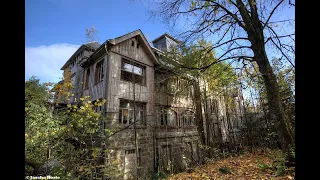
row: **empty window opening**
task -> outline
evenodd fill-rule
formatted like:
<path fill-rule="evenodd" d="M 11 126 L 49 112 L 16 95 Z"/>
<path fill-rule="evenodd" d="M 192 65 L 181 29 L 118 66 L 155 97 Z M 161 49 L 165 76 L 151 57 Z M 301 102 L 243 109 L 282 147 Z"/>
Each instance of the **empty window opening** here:
<path fill-rule="evenodd" d="M 96 64 L 95 73 L 95 83 L 97 83 L 103 80 L 104 76 L 103 63 L 104 61 L 102 60 Z"/>
<path fill-rule="evenodd" d="M 160 147 L 162 148 L 158 148 L 158 150 L 161 150 L 157 153 L 159 154 L 158 162 L 159 170 L 165 172 L 171 172 L 173 167 L 172 166 L 172 146 L 170 145 L 164 145 Z"/>
<path fill-rule="evenodd" d="M 182 116 L 183 120 L 184 127 L 185 126 L 194 125 L 195 123 L 195 117 L 194 112 L 190 111 L 189 112 L 188 110 L 184 112 Z"/>
<path fill-rule="evenodd" d="M 157 109 L 157 119 L 160 125 L 164 125 L 175 126 L 177 125 L 177 113 L 173 110 L 168 107 L 160 106 L 158 106 Z"/>
<path fill-rule="evenodd" d="M 89 88 L 89 84 L 90 72 L 90 68 L 88 68 L 86 72 L 85 80 L 85 84 L 84 85 L 85 89 L 88 89 Z"/>

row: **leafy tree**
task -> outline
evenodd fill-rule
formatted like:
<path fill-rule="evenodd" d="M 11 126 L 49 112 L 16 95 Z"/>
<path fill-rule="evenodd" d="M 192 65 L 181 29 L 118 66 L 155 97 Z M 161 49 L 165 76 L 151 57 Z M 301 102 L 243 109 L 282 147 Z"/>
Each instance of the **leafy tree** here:
<path fill-rule="evenodd" d="M 29 173 L 37 173 L 33 170 L 37 170 L 43 162 L 47 161 L 50 157 L 50 144 L 52 139 L 58 134 L 59 128 L 57 119 L 52 116 L 49 101 L 48 101 L 52 96 L 49 92 L 48 84 L 40 84 L 38 79 L 33 75 L 29 80 L 25 82 L 25 96 L 26 100 L 25 107 L 25 143 L 26 157 L 25 161 L 27 166 L 26 167 L 26 171 Z"/>
<path fill-rule="evenodd" d="M 293 133 L 288 123 L 288 119 L 282 107 L 279 88 L 274 71 L 271 66 L 267 54 L 267 45 L 269 45 L 274 49 L 282 56 L 293 66 L 292 59 L 294 59 L 294 33 L 281 34 L 279 25 L 284 26 L 292 25 L 293 20 L 275 20 L 274 15 L 277 10 L 284 5 L 285 0 L 275 1 L 237 0 L 195 0 L 191 1 L 187 0 L 163 0 L 158 2 L 153 11 L 153 14 L 161 18 L 170 25 L 177 25 L 179 21 L 184 22 L 183 31 L 179 36 L 188 43 L 200 38 L 216 37 L 211 49 L 221 48 L 223 52 L 215 61 L 206 66 L 200 67 L 198 69 L 205 69 L 209 66 L 229 59 L 233 61 L 252 62 L 256 62 L 264 83 L 266 89 L 269 109 L 268 115 L 270 120 L 276 124 L 277 130 L 281 143 L 283 149 L 288 149 L 289 145 L 294 143 Z M 289 5 L 294 5 L 289 0 Z"/>
<path fill-rule="evenodd" d="M 55 101 L 56 103 L 65 102 L 65 103 L 68 102 L 69 98 L 72 96 L 74 96 L 74 94 L 71 94 L 73 89 L 71 75 L 71 70 L 68 68 L 66 68 L 63 73 L 63 77 L 61 81 L 59 83 L 55 84 L 51 91 L 54 93 Z"/>
<path fill-rule="evenodd" d="M 196 44 L 186 45 L 183 44 L 178 47 L 170 49 L 171 51 L 166 52 L 163 60 L 165 64 L 172 67 L 178 76 L 186 82 L 186 86 L 191 86 L 193 90 L 193 99 L 195 103 L 196 115 L 196 123 L 202 144 L 207 146 L 211 137 L 207 132 L 207 140 L 205 139 L 203 118 L 202 111 L 203 106 L 205 112 L 206 112 L 207 102 L 207 91 L 218 96 L 225 95 L 223 96 L 227 97 L 226 92 L 231 91 L 233 86 L 237 83 L 237 77 L 230 65 L 225 62 L 218 63 L 208 67 L 211 63 L 217 61 L 214 55 L 214 51 L 210 50 L 211 47 L 211 43 L 204 40 L 198 40 Z M 203 67 L 207 65 L 206 72 L 198 67 Z M 206 119 L 210 119 L 208 115 L 209 114 L 205 113 Z M 208 89 L 205 87 L 207 86 L 203 84 L 208 84 Z M 207 126 L 204 127 L 209 128 L 207 120 Z M 209 49 L 211 53 L 207 53 Z M 189 89 L 188 87 L 183 89 Z"/>
<path fill-rule="evenodd" d="M 25 161 L 26 175 L 57 175 L 64 179 L 94 179 L 98 177 L 107 177 L 112 174 L 120 174 L 117 168 L 117 162 L 107 162 L 108 145 L 107 136 L 114 132 L 108 129 L 102 129 L 101 125 L 102 115 L 94 110 L 105 103 L 105 100 L 92 103 L 88 96 L 78 99 L 79 104 L 69 105 L 58 112 L 52 112 L 52 106 L 56 103 L 48 103 L 47 99 L 52 96 L 49 90 L 44 84 L 40 84 L 38 79 L 33 77 L 28 81 L 26 81 L 26 97 L 28 97 L 25 107 L 25 148 L 26 156 Z M 55 159 L 62 166 L 56 167 L 50 167 L 48 171 L 42 171 L 50 162 L 54 162 Z M 68 81 L 63 81 L 65 82 L 58 85 L 59 89 L 65 89 L 69 86 Z M 68 77 L 63 78 L 68 80 Z M 58 89 L 55 85 L 56 90 Z"/>

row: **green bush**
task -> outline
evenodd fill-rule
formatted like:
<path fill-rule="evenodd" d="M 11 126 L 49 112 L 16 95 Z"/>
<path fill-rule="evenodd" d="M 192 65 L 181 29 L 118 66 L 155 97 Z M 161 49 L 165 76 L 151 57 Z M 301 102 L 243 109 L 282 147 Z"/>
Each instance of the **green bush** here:
<path fill-rule="evenodd" d="M 266 171 L 267 169 L 271 169 L 274 167 L 272 165 L 263 163 L 264 162 L 260 162 L 259 161 L 258 166 L 262 171 Z"/>
<path fill-rule="evenodd" d="M 157 172 L 159 173 L 154 173 L 152 177 L 152 180 L 161 180 L 169 178 L 167 177 L 169 176 L 165 173 L 161 171 Z"/>

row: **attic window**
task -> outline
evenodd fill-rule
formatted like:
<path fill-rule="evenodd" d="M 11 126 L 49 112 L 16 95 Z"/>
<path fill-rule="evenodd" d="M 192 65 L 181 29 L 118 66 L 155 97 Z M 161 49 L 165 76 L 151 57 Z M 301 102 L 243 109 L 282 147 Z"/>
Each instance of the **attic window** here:
<path fill-rule="evenodd" d="M 134 41 L 133 42 L 132 40 L 131 45 L 134 46 Z"/>
<path fill-rule="evenodd" d="M 139 48 L 139 43 L 137 43 L 137 48 Z"/>

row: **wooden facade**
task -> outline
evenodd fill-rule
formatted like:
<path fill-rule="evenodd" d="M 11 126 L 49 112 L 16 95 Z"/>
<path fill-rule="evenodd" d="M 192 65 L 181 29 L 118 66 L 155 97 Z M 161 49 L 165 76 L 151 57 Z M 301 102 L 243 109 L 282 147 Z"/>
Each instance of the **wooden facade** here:
<path fill-rule="evenodd" d="M 134 141 L 134 132 L 132 126 L 118 133 L 110 138 L 111 144 L 110 148 L 114 150 L 111 156 L 120 160 L 119 168 L 125 172 L 129 172 L 131 167 L 133 176 L 138 176 L 144 179 L 149 179 L 155 171 L 167 171 L 169 165 L 170 172 L 178 172 L 188 167 L 191 163 L 185 161 L 184 156 L 189 156 L 192 161 L 198 161 L 200 152 L 199 145 L 199 139 L 196 127 L 192 122 L 191 116 L 186 119 L 186 112 L 194 113 L 194 105 L 191 96 L 181 97 L 173 92 L 169 93 L 162 91 L 158 82 L 162 81 L 160 77 L 170 78 L 171 77 L 161 71 L 156 71 L 159 64 L 159 60 L 157 54 L 159 50 L 152 48 L 140 30 L 137 30 L 120 37 L 108 40 L 94 50 L 81 47 L 76 52 L 81 56 L 73 55 L 75 59 L 74 67 L 72 67 L 72 72 L 75 73 L 74 80 L 76 99 L 85 96 L 90 96 L 91 102 L 100 99 L 107 99 L 106 103 L 103 107 L 103 116 L 107 117 L 107 128 L 112 128 L 116 126 L 122 128 L 126 127 L 126 124 L 121 124 L 123 116 L 120 102 L 124 101 L 129 103 L 134 101 L 142 104 L 145 109 L 141 111 L 145 119 L 144 123 L 137 126 L 137 134 L 139 145 L 139 156 L 143 157 L 140 162 L 139 166 L 144 168 L 132 169 L 137 166 L 129 162 L 136 158 L 132 153 L 135 148 Z M 163 39 L 157 39 L 158 43 L 164 45 L 163 41 L 168 41 L 167 44 L 174 45 L 177 41 L 166 35 L 162 35 Z M 97 82 L 97 74 L 98 68 L 97 64 L 103 61 L 103 77 L 99 76 L 102 80 Z M 169 117 L 162 111 L 173 113 L 174 122 L 168 123 Z M 130 79 L 124 78 L 128 73 L 136 78 Z M 177 81 L 173 81 L 173 87 L 178 87 Z M 67 65 L 73 65 L 72 61 L 68 60 Z M 131 74 L 126 68 L 132 68 Z M 143 80 L 136 82 L 140 78 Z M 125 180 L 129 176 L 124 176 Z M 65 64 L 63 68 L 68 67 Z M 90 75 L 87 74 L 89 69 Z"/>

